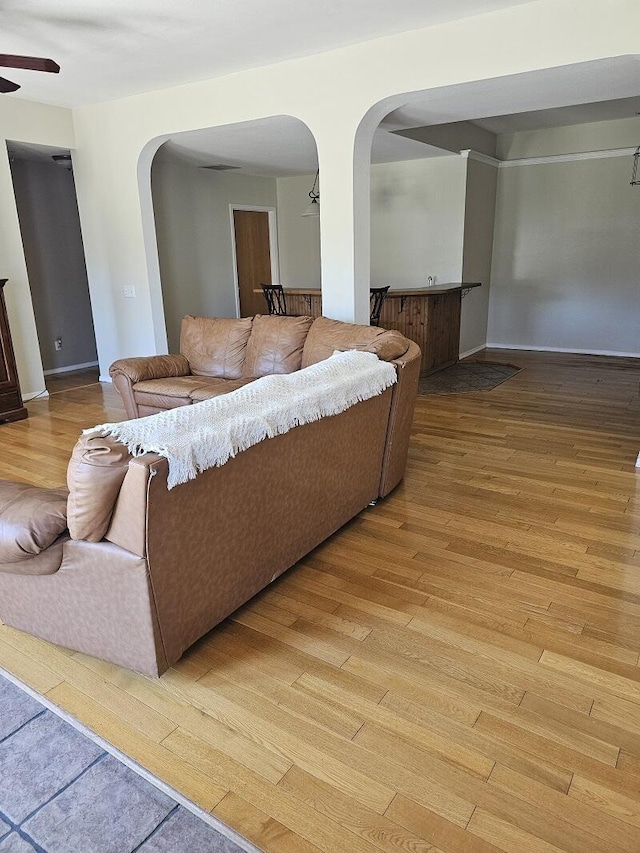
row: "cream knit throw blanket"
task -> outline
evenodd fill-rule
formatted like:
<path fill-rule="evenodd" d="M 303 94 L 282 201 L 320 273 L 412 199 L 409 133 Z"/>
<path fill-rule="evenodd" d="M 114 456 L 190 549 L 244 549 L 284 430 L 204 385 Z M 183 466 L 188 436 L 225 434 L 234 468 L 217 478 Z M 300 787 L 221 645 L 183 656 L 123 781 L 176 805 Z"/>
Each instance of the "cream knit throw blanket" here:
<path fill-rule="evenodd" d="M 378 395 L 397 381 L 394 365 L 379 360 L 375 354 L 357 351 L 334 352 L 330 358 L 290 374 L 265 376 L 227 394 L 188 406 L 180 407 L 142 418 L 116 423 L 108 423 L 84 431 L 85 434 L 101 433 L 112 436 L 125 445 L 134 456 L 155 451 L 169 460 L 168 489 L 192 479 L 200 472 L 227 462 L 231 457 L 265 439 L 287 432 L 294 427 L 340 413 L 358 402 Z"/>

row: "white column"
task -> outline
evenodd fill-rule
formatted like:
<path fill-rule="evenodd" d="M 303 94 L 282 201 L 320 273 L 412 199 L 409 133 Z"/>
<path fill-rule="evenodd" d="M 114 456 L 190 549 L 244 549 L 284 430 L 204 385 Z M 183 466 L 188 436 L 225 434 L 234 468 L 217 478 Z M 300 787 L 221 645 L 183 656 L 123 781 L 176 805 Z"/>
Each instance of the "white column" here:
<path fill-rule="evenodd" d="M 352 115 L 333 115 L 313 125 L 318 149 L 319 167 L 321 253 L 323 314 L 328 317 L 345 321 L 363 323 L 369 323 L 370 247 L 370 216 L 369 201 L 371 128 L 359 129 L 357 119 Z"/>

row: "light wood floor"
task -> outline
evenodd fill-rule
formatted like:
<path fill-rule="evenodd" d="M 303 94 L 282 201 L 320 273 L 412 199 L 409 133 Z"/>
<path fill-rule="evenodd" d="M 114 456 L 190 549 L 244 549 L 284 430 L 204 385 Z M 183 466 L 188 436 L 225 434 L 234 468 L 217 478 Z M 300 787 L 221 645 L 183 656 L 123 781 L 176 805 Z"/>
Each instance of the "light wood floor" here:
<path fill-rule="evenodd" d="M 365 512 L 203 640 L 157 682 L 0 627 L 0 663 L 172 785 L 267 850 L 280 853 L 404 851 L 454 853 L 631 853 L 640 849 L 640 508 L 634 464 L 640 445 L 640 366 L 632 360 L 498 352 L 483 357 L 527 365 L 519 375 L 491 392 L 419 398 L 406 480 L 389 498 Z M 123 417 L 122 407 L 110 386 L 96 384 L 29 404 L 30 420 L 0 427 L 0 475 L 42 484 L 61 485 L 71 447 L 82 426 Z"/>

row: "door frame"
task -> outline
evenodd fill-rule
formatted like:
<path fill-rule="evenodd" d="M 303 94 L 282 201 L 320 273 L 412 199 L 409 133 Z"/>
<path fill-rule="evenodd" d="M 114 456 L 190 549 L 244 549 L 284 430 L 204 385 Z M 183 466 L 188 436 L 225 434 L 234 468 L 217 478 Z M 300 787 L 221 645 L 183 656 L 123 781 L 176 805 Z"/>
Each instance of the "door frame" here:
<path fill-rule="evenodd" d="M 268 212 L 270 258 L 271 264 L 271 283 L 280 283 L 277 226 L 277 207 L 254 205 L 238 204 L 230 203 L 229 209 L 232 250 L 232 262 L 234 282 L 234 291 L 236 310 L 236 317 L 240 318 L 240 304 L 235 231 L 234 211 L 238 210 L 245 211 Z"/>

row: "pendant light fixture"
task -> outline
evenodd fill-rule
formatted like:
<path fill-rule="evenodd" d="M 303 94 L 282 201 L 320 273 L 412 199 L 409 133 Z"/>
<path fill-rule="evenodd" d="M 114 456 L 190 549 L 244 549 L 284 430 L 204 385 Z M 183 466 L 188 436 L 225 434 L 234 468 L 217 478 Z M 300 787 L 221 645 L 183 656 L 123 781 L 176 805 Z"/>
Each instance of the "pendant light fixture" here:
<path fill-rule="evenodd" d="M 319 169 L 316 173 L 315 179 L 311 190 L 308 195 L 311 200 L 307 207 L 302 215 L 305 216 L 320 216 L 320 206 L 319 202 L 320 194 L 318 189 Z"/>

